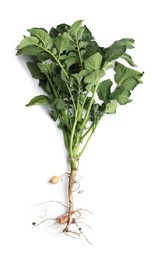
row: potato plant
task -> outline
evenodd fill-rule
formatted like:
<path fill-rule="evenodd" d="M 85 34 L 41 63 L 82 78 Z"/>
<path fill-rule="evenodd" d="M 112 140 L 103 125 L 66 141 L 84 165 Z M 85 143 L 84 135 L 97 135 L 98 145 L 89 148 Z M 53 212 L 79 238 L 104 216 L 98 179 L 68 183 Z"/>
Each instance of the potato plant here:
<path fill-rule="evenodd" d="M 125 38 L 115 41 L 110 47 L 102 47 L 98 45 L 89 29 L 84 25 L 82 20 L 78 20 L 70 26 L 66 24 L 61 24 L 54 28 L 53 26 L 49 32 L 42 28 L 34 28 L 26 30 L 31 34 L 29 36 L 25 36 L 17 47 L 17 55 L 25 55 L 29 57 L 27 64 L 33 78 L 39 80 L 39 86 L 43 89 L 45 94 L 41 94 L 31 99 L 27 106 L 40 105 L 47 106 L 50 116 L 63 132 L 64 142 L 69 155 L 70 171 L 68 185 L 68 203 L 67 212 L 55 220 L 60 224 L 64 226 L 63 231 L 68 234 L 72 232 L 72 225 L 77 224 L 77 215 L 80 215 L 80 210 L 74 209 L 73 196 L 73 189 L 76 178 L 79 161 L 86 148 L 102 117 L 116 113 L 118 105 L 125 105 L 131 102 L 131 93 L 138 84 L 141 83 L 142 73 L 129 67 L 136 67 L 130 55 L 126 52 L 134 47 L 134 40 L 130 38 Z M 109 69 L 114 71 L 114 79 L 103 79 Z M 60 181 L 60 176 L 53 176 L 51 182 L 55 184 Z M 127 66 L 121 63 L 121 59 L 127 62 Z M 78 227 L 78 237 L 81 233 L 81 228 Z"/>

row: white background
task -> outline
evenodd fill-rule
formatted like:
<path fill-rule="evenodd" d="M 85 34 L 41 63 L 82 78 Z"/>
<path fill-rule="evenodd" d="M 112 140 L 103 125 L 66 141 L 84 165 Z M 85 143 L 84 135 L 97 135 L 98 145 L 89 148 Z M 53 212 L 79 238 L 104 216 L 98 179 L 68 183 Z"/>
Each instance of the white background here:
<path fill-rule="evenodd" d="M 72 1 L 61 0 L 31 1 L 7 0 L 0 3 L 0 20 L 1 33 L 0 48 L 1 52 L 0 107 L 0 213 L 0 228 L 1 244 L 0 259 L 12 259 L 22 260 L 37 259 L 85 259 L 98 257 L 102 259 L 119 260 L 164 260 L 164 168 L 163 164 L 164 142 L 163 116 L 164 112 L 164 84 L 163 80 L 164 70 L 164 42 L 163 27 L 164 21 L 162 1 L 131 0 Z M 124 107 L 120 107 L 114 116 L 105 117 L 102 121 L 88 147 L 81 161 L 79 174 L 83 176 L 85 192 L 81 200 L 83 205 L 94 213 L 89 221 L 93 229 L 88 235 L 95 246 L 91 246 L 86 242 L 73 239 L 63 236 L 55 237 L 56 231 L 50 231 L 48 227 L 35 229 L 30 225 L 36 216 L 35 210 L 30 208 L 35 204 L 60 197 L 63 183 L 56 187 L 49 185 L 48 180 L 53 174 L 61 174 L 68 170 L 66 155 L 62 141 L 62 135 L 53 122 L 40 107 L 26 108 L 25 104 L 36 94 L 41 93 L 36 81 L 32 79 L 26 67 L 24 59 L 15 56 L 15 48 L 28 28 L 35 27 L 43 27 L 48 29 L 64 22 L 70 24 L 79 19 L 84 19 L 84 23 L 90 28 L 100 45 L 107 46 L 117 39 L 130 36 L 136 40 L 136 47 L 131 53 L 140 70 L 145 71 L 144 84 L 137 87 L 133 93 L 132 97 L 134 101 Z M 56 204 L 51 214 L 55 217 Z"/>

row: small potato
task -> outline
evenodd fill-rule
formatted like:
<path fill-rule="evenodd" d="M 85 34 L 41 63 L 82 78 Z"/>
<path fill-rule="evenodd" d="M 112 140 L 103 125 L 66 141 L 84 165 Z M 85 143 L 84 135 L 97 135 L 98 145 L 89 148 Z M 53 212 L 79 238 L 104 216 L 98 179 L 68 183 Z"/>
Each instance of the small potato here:
<path fill-rule="evenodd" d="M 56 184 L 60 181 L 60 177 L 58 176 L 54 176 L 50 179 L 50 183 L 55 184 Z"/>
<path fill-rule="evenodd" d="M 68 222 L 68 216 L 62 216 L 64 217 L 60 217 L 58 220 L 59 225 L 60 224 L 64 224 Z"/>

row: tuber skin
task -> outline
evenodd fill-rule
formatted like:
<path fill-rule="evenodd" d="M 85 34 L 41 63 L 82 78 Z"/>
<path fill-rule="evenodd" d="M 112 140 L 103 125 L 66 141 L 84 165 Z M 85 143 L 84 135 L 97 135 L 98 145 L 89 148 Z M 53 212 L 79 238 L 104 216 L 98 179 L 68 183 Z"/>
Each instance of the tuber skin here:
<path fill-rule="evenodd" d="M 60 217 L 58 220 L 58 223 L 61 224 L 66 224 L 68 221 L 68 216 L 62 216 L 64 217 Z"/>
<path fill-rule="evenodd" d="M 60 180 L 61 180 L 59 176 L 53 176 L 50 180 L 49 182 L 52 184 L 56 184 L 60 182 Z"/>

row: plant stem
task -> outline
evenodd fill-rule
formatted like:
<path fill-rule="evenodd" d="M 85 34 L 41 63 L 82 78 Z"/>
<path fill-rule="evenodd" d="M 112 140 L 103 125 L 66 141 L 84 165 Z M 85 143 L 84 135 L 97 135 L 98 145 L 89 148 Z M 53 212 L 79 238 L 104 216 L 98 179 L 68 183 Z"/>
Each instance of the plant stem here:
<path fill-rule="evenodd" d="M 73 149 L 73 138 L 74 136 L 77 123 L 77 115 L 75 115 L 75 118 L 71 133 L 70 142 L 70 160 L 74 160 Z"/>
<path fill-rule="evenodd" d="M 86 113 L 83 121 L 80 128 L 83 129 L 88 119 L 89 114 L 94 100 L 95 95 L 97 91 L 99 84 L 98 82 L 97 84 L 92 95 L 92 97 L 90 101 L 89 106 Z"/>
<path fill-rule="evenodd" d="M 79 46 L 77 38 L 76 40 L 77 50 L 78 54 L 81 67 L 81 69 L 83 69 L 83 65 L 80 51 Z"/>
<path fill-rule="evenodd" d="M 68 90 L 73 104 L 74 110 L 76 113 L 76 108 L 73 96 L 70 88 L 66 82 L 66 85 Z"/>
<path fill-rule="evenodd" d="M 93 127 L 93 123 L 84 134 L 85 135 L 81 136 L 80 140 L 83 141 L 83 140 L 89 133 L 92 129 Z"/>
<path fill-rule="evenodd" d="M 85 150 L 94 132 L 94 130 L 93 128 L 83 148 L 78 156 L 78 160 L 79 159 Z"/>
<path fill-rule="evenodd" d="M 56 98 L 59 98 L 58 94 L 51 79 L 47 73 L 47 78 L 49 82 L 53 93 Z"/>
<path fill-rule="evenodd" d="M 82 139 L 80 140 L 83 140 L 87 135 L 90 131 L 91 131 L 91 132 L 85 144 L 82 149 L 77 158 L 79 160 L 81 156 L 84 152 L 91 138 L 99 123 L 101 118 L 100 118 L 98 122 L 97 121 L 96 125 L 93 123 L 85 134 L 81 137 Z"/>
<path fill-rule="evenodd" d="M 69 178 L 68 193 L 69 206 L 68 209 L 68 221 L 66 226 L 64 230 L 64 232 L 69 232 L 70 230 L 70 226 L 72 223 L 73 217 L 72 217 L 74 209 L 73 196 L 73 187 L 75 182 L 76 174 L 76 169 L 71 169 L 70 177 Z"/>
<path fill-rule="evenodd" d="M 47 49 L 38 45 L 36 46 L 39 46 L 41 48 L 50 55 L 51 55 L 51 56 L 58 64 L 62 70 L 65 75 L 68 80 L 69 78 L 69 76 L 67 72 L 64 68 L 59 59 L 54 55 Z M 75 111 L 76 109 L 73 96 L 70 88 L 67 83 L 66 85 L 68 90 L 70 94 L 73 104 Z"/>
<path fill-rule="evenodd" d="M 50 77 L 49 76 L 48 74 L 47 77 L 47 78 L 50 84 L 52 90 L 55 97 L 55 98 L 60 99 L 61 99 L 60 95 L 58 94 Z M 65 122 L 68 122 L 65 124 L 69 125 L 68 117 L 66 116 L 65 112 L 62 112 L 63 117 L 64 117 Z M 59 117 L 61 124 L 62 122 L 62 117 L 60 114 Z"/>
<path fill-rule="evenodd" d="M 41 46 L 37 44 L 35 44 L 36 46 L 42 49 L 50 55 L 58 64 L 62 70 L 65 75 L 68 80 L 69 78 L 68 74 L 59 60 L 56 56 L 51 53 L 48 49 Z"/>
<path fill-rule="evenodd" d="M 63 133 L 65 145 L 68 151 L 69 151 L 69 136 L 66 130 L 63 129 Z"/>

